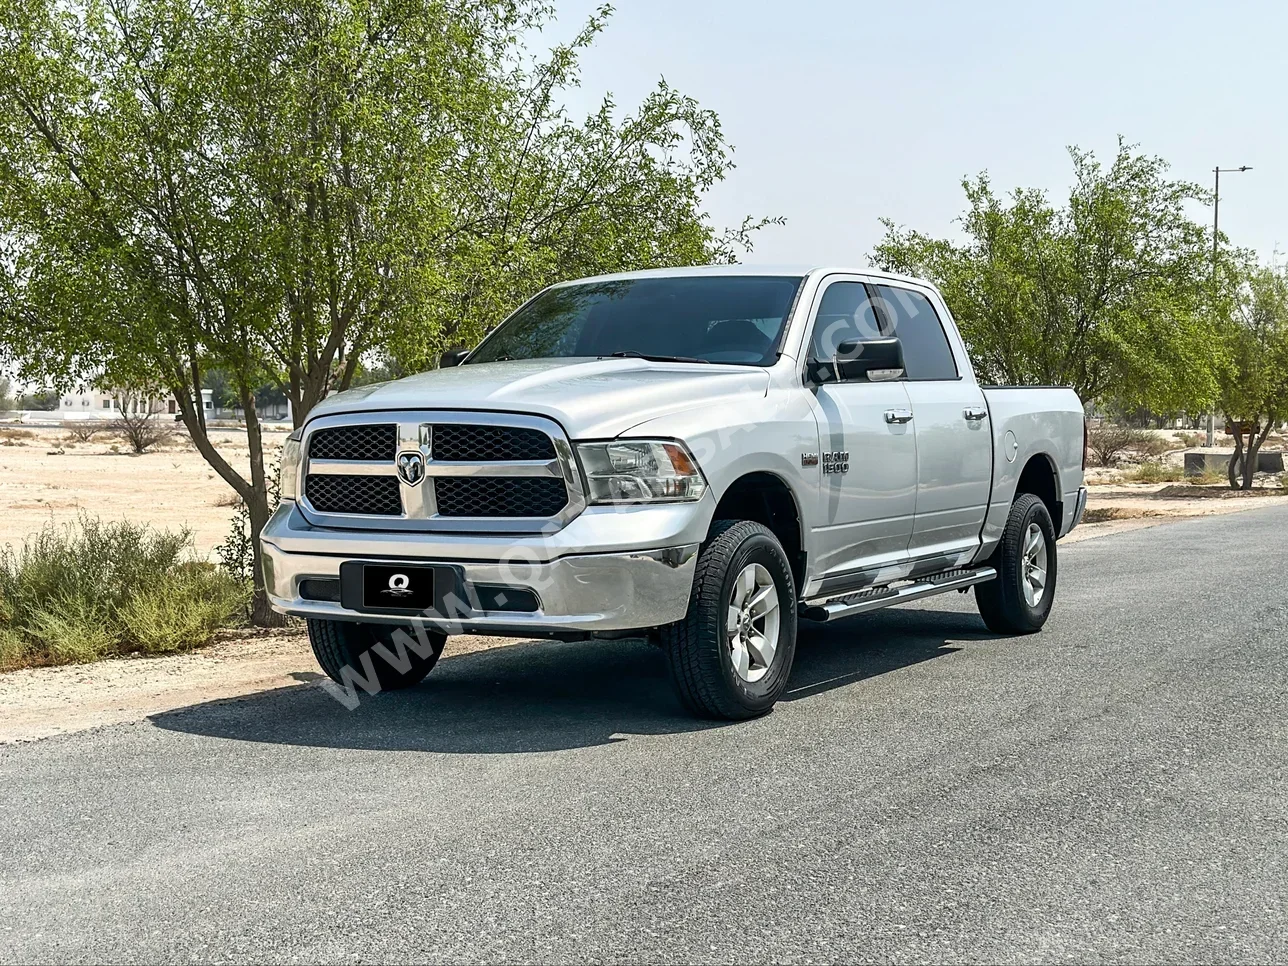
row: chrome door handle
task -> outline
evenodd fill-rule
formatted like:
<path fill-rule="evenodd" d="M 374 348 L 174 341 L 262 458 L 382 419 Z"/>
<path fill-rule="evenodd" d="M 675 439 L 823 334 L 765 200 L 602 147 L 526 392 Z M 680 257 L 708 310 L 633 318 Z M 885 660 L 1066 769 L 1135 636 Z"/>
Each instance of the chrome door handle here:
<path fill-rule="evenodd" d="M 969 407 L 964 410 L 964 416 L 967 420 L 974 421 L 978 421 L 987 418 L 988 412 L 986 408 L 980 407 Z"/>
<path fill-rule="evenodd" d="M 905 424 L 913 420 L 913 414 L 911 411 L 902 409 L 897 410 L 893 409 L 885 412 L 885 421 L 890 424 Z"/>

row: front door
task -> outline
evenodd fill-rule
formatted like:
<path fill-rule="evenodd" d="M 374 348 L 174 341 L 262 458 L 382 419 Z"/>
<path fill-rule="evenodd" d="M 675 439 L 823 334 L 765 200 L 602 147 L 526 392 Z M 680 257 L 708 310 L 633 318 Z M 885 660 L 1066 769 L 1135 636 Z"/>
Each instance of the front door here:
<path fill-rule="evenodd" d="M 819 434 L 818 465 L 801 470 L 820 473 L 819 505 L 812 534 L 813 557 L 812 574 L 824 579 L 822 591 L 842 590 L 900 573 L 899 565 L 906 560 L 913 527 L 917 486 L 917 446 L 909 396 L 903 382 L 829 382 L 810 386 Z M 807 350 L 809 360 L 831 359 L 840 342 L 880 336 L 876 318 L 863 281 L 840 275 L 820 292 Z"/>
<path fill-rule="evenodd" d="M 898 285 L 878 284 L 873 287 L 874 302 L 883 322 L 883 329 L 899 337 L 904 354 L 907 390 L 915 429 L 918 458 L 918 485 L 910 551 L 914 558 L 960 557 L 962 563 L 979 549 L 982 524 L 987 513 L 992 481 L 992 431 L 985 396 L 965 365 L 959 366 L 931 292 Z"/>

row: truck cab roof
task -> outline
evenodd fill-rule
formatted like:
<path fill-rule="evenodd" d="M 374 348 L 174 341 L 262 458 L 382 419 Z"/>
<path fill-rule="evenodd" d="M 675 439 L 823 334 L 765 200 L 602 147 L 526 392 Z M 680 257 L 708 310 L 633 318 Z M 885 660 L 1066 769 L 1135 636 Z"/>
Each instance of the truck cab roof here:
<path fill-rule="evenodd" d="M 938 292 L 937 286 L 925 279 L 869 268 L 801 263 L 790 264 L 740 264 L 684 266 L 607 274 L 565 281 L 551 287 L 561 287 L 596 282 L 651 278 L 713 276 L 779 276 L 804 278 L 810 276 L 839 274 L 858 275 L 920 286 Z"/>

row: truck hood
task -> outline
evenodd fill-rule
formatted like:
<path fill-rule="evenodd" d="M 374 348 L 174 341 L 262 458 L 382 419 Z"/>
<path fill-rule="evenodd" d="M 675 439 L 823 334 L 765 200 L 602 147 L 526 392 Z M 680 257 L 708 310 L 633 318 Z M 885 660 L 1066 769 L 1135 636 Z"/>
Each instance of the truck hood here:
<path fill-rule="evenodd" d="M 644 421 L 747 393 L 765 394 L 770 380 L 767 371 L 757 367 L 710 364 L 660 363 L 626 357 L 622 359 L 543 359 L 476 364 L 426 372 L 399 380 L 357 388 L 329 397 L 311 411 L 309 419 L 324 415 L 418 409 L 489 411 L 542 415 L 558 421 L 572 439 L 611 438 Z"/>

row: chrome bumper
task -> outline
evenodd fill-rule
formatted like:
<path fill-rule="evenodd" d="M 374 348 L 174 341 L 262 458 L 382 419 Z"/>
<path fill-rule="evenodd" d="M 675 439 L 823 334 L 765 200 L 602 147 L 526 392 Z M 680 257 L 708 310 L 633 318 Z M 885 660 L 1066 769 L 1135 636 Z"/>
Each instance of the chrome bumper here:
<path fill-rule="evenodd" d="M 347 609 L 338 602 L 306 599 L 299 594 L 302 579 L 338 579 L 341 564 L 355 560 L 374 563 L 416 563 L 440 565 L 456 572 L 458 590 L 447 613 L 428 614 L 425 622 L 453 633 L 488 633 L 517 636 L 564 632 L 613 632 L 648 629 L 680 620 L 687 611 L 701 536 L 708 527 L 713 507 L 700 504 L 649 508 L 647 516 L 615 513 L 611 519 L 596 521 L 586 512 L 557 535 L 526 538 L 508 537 L 494 545 L 491 539 L 454 535 L 350 533 L 312 528 L 293 507 L 284 503 L 265 528 L 262 539 L 269 596 L 274 609 L 293 616 L 387 623 L 408 623 L 411 618 Z M 576 548 L 574 532 L 582 522 L 582 536 L 615 534 L 619 528 L 660 538 L 669 545 L 651 549 L 607 549 L 601 552 L 567 552 Z M 475 585 L 514 587 L 532 591 L 538 599 L 538 610 L 530 612 L 478 610 L 469 603 L 478 601 Z M 495 548 L 492 559 L 476 559 L 491 546 Z"/>

